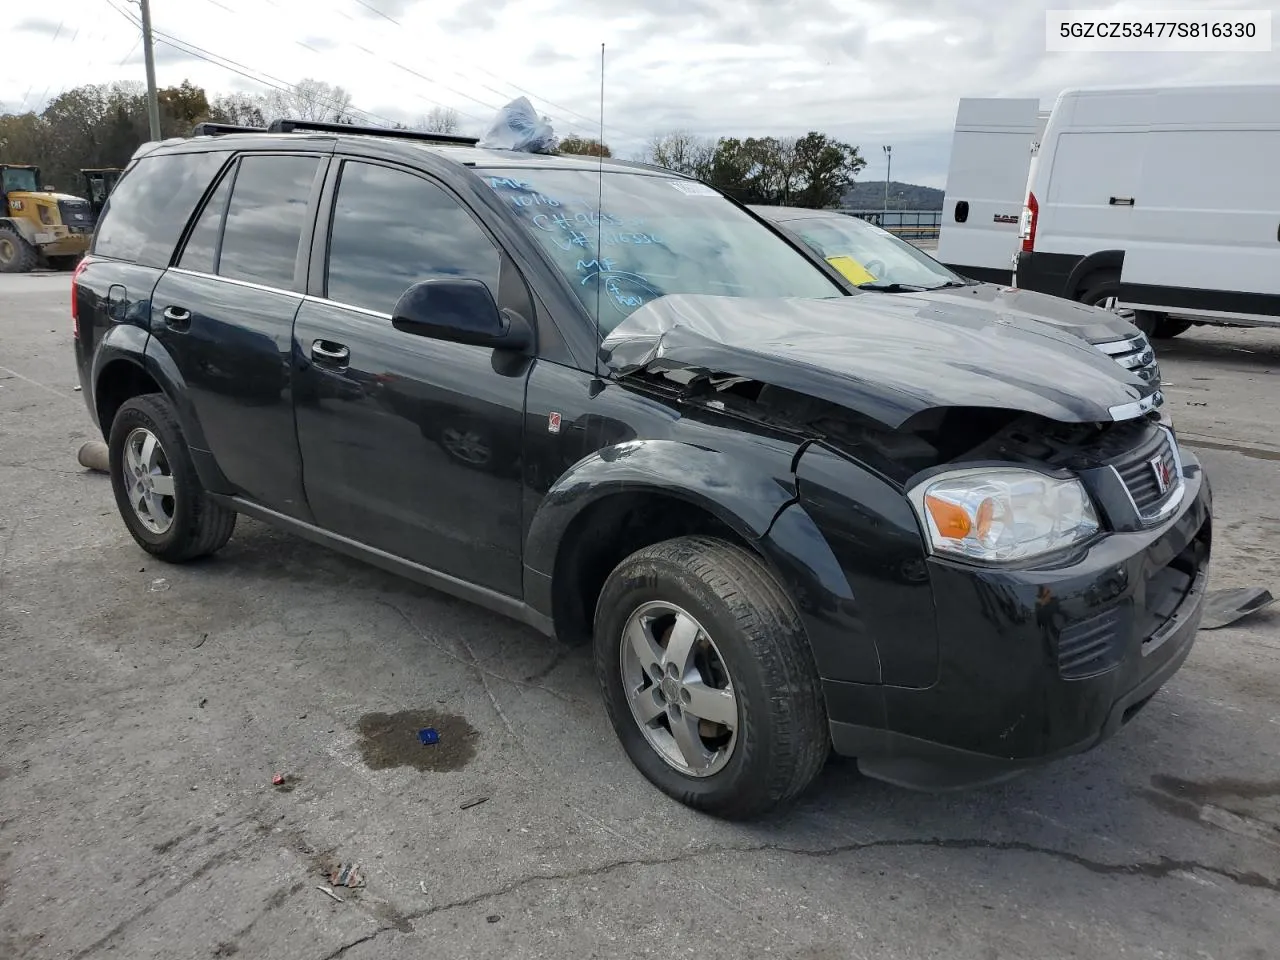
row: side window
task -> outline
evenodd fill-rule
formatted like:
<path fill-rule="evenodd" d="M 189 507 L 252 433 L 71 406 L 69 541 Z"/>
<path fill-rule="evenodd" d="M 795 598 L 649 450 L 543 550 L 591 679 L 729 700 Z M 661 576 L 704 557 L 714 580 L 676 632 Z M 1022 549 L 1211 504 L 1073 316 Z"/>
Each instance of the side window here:
<path fill-rule="evenodd" d="M 217 247 L 233 176 L 229 173 L 218 186 L 201 213 L 186 243 L 178 267 L 211 275 L 217 272 Z"/>
<path fill-rule="evenodd" d="M 217 273 L 222 276 L 287 290 L 292 288 L 298 249 L 306 218 L 313 184 L 320 161 L 317 157 L 269 155 L 248 155 L 241 160 L 227 209 Z"/>
<path fill-rule="evenodd" d="M 348 161 L 343 167 L 333 212 L 327 269 L 327 298 L 387 314 L 410 285 L 427 279 L 445 277 L 472 278 L 485 282 L 497 298 L 500 257 L 496 247 L 463 207 L 442 188 L 417 175 L 372 164 Z"/>
<path fill-rule="evenodd" d="M 175 153 L 141 158 L 121 179 L 107 201 L 93 241 L 93 254 L 156 267 L 167 267 L 182 232 L 196 205 L 219 169 L 227 160 L 227 152 Z"/>

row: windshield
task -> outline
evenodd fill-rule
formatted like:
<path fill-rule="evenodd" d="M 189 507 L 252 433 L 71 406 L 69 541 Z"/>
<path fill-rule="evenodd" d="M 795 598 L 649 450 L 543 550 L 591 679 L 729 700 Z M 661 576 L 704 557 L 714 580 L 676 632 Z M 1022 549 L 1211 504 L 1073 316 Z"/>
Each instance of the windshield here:
<path fill-rule="evenodd" d="M 711 188 L 697 182 L 644 174 L 607 171 L 603 174 L 602 206 L 598 203 L 601 175 L 595 171 L 562 169 L 538 170 L 479 170 L 485 182 L 504 199 L 565 276 L 604 336 L 644 303 L 669 294 L 703 294 L 745 297 L 831 298 L 847 294 L 807 258 Z"/>
<path fill-rule="evenodd" d="M 785 220 L 779 225 L 797 234 L 826 259 L 849 258 L 854 264 L 834 262 L 835 266 L 855 283 L 869 282 L 885 286 L 899 284 L 930 288 L 967 282 L 920 251 L 911 244 L 858 218 L 847 215 L 828 215 Z"/>
<path fill-rule="evenodd" d="M 3 171 L 3 187 L 5 192 L 39 192 L 38 171 L 24 168 L 8 168 Z"/>

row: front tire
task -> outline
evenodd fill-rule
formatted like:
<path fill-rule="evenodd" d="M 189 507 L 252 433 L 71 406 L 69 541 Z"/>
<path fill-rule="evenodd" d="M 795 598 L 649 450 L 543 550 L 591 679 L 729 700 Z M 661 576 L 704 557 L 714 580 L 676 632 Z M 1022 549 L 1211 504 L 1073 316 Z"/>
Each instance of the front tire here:
<path fill-rule="evenodd" d="M 1175 337 L 1189 329 L 1192 325 L 1191 321 L 1171 318 L 1163 314 L 1149 311 L 1138 311 L 1135 322 L 1138 327 L 1152 339 L 1166 339 Z"/>
<path fill-rule="evenodd" d="M 212 501 L 200 482 L 176 414 L 168 400 L 158 393 L 132 398 L 120 407 L 111 425 L 108 443 L 110 475 L 118 509 L 124 522 L 139 545 L 149 553 L 169 562 L 181 562 L 212 554 L 226 544 L 234 530 L 236 514 Z"/>
<path fill-rule="evenodd" d="M 594 628 L 595 665 L 612 725 L 633 764 L 659 789 L 690 807 L 731 819 L 754 818 L 799 796 L 817 776 L 831 749 L 821 686 L 805 632 L 792 602 L 760 560 L 744 549 L 715 538 L 697 536 L 665 541 L 639 550 L 620 563 L 606 581 L 597 605 Z"/>
<path fill-rule="evenodd" d="M 1082 303 L 1104 309 L 1111 309 L 1111 305 L 1119 295 L 1120 289 L 1120 279 L 1118 274 L 1107 272 L 1100 272 L 1089 277 L 1086 281 L 1078 296 L 1078 300 Z"/>
<path fill-rule="evenodd" d="M 24 273 L 32 271 L 38 264 L 38 252 L 12 227 L 4 223 L 0 228 L 0 273 Z"/>

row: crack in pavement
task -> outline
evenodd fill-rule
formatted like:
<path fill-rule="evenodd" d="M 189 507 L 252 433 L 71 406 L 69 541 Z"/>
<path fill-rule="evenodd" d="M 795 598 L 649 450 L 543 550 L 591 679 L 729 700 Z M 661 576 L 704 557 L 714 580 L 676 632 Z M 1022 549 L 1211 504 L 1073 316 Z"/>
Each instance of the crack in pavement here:
<path fill-rule="evenodd" d="M 1254 872 L 1235 871 L 1191 861 L 1161 856 L 1155 861 L 1132 863 L 1104 863 L 1067 851 L 1043 847 L 1023 841 L 996 841 L 977 838 L 903 838 L 856 842 L 825 848 L 795 848 L 772 844 L 744 846 L 709 847 L 665 857 L 611 860 L 599 865 L 564 872 L 531 874 L 491 890 L 402 915 L 401 920 L 411 922 L 451 910 L 475 905 L 513 893 L 535 883 L 598 877 L 630 866 L 662 866 L 695 861 L 728 854 L 776 853 L 809 858 L 823 858 L 875 849 L 930 848 L 944 850 L 983 850 L 995 852 L 1018 852 L 1045 856 L 1072 864 L 1099 875 L 1139 877 L 1158 880 L 1180 872 L 1203 871 L 1245 887 L 1280 893 L 1280 878 L 1270 878 Z M 376 931 L 346 945 L 322 959 L 333 960 L 354 947 L 398 928 L 384 925 Z"/>

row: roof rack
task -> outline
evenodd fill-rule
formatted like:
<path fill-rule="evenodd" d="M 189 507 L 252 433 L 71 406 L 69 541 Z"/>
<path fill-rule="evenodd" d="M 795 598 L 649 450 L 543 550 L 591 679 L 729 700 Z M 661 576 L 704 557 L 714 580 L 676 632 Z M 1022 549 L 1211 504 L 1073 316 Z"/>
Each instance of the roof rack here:
<path fill-rule="evenodd" d="M 246 126 L 208 122 L 198 124 L 193 127 L 192 136 L 215 136 L 238 133 L 293 133 L 318 132 L 340 134 L 359 134 L 437 143 L 473 146 L 479 142 L 479 138 L 459 135 L 332 122 L 284 119 L 277 119 L 266 127 Z"/>
<path fill-rule="evenodd" d="M 267 130 L 272 133 L 311 132 L 323 132 L 339 134 L 362 134 L 440 143 L 445 143 L 472 146 L 479 142 L 480 138 L 458 135 L 331 122 L 280 119 L 271 123 Z"/>
<path fill-rule="evenodd" d="M 266 132 L 267 128 L 263 127 L 248 126 L 210 122 L 205 122 L 194 125 L 191 133 L 191 137 L 208 136 L 215 136 L 238 133 L 257 133 Z"/>

